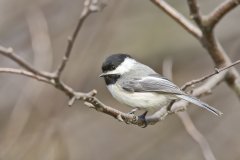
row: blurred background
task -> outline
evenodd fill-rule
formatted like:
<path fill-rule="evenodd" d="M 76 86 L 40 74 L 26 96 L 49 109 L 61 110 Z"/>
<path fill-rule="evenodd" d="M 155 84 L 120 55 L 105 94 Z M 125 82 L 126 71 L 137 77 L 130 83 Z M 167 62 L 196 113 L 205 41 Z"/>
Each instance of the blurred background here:
<path fill-rule="evenodd" d="M 88 108 L 81 102 L 77 102 L 72 108 L 67 107 L 68 97 L 51 86 L 25 77 L 0 73 L 0 158 L 6 160 L 67 160 L 93 160 L 97 159 L 110 160 L 147 160 L 161 159 L 168 160 L 178 159 L 185 160 L 200 160 L 204 159 L 199 146 L 187 133 L 177 115 L 168 116 L 164 121 L 144 129 L 134 126 L 121 123 L 111 117 Z M 109 0 L 106 7 L 102 12 L 93 14 L 86 20 L 76 42 L 70 59 L 63 76 L 65 82 L 77 90 L 87 92 L 93 89 L 98 89 L 98 96 L 104 103 L 128 113 L 129 108 L 120 104 L 112 98 L 106 88 L 103 80 L 98 78 L 101 71 L 101 64 L 106 57 L 113 53 L 128 53 L 140 61 L 152 67 L 161 74 L 162 63 L 167 56 L 173 60 L 173 81 L 180 86 L 186 82 L 203 76 L 213 71 L 214 65 L 209 55 L 195 39 L 149 1 L 143 0 Z M 61 60 L 67 44 L 67 38 L 72 32 L 77 23 L 83 5 L 83 0 L 0 0 L 0 45 L 7 47 L 12 46 L 16 53 L 38 69 L 49 71 L 54 71 Z M 190 105 L 188 111 L 196 126 L 207 139 L 217 159 L 222 160 L 230 159 L 235 160 L 240 159 L 240 128 L 239 124 L 240 118 L 240 103 L 234 93 L 225 83 L 221 83 L 212 94 L 202 99 L 225 113 L 222 117 L 217 117 L 206 111 Z M 240 30 L 239 26 L 240 6 L 227 15 L 219 24 L 216 29 L 216 33 L 227 52 L 233 61 L 240 58 Z M 201 0 L 200 6 L 203 13 L 207 13 L 224 0 Z M 188 8 L 185 1 L 169 0 L 168 2 L 188 17 Z M 1 55 L 0 60 L 0 67 L 19 67 L 14 63 Z"/>

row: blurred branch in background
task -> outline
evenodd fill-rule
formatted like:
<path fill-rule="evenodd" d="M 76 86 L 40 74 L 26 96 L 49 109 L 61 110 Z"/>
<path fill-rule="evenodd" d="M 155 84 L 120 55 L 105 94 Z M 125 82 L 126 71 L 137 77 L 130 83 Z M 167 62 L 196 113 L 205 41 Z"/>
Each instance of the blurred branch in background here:
<path fill-rule="evenodd" d="M 198 143 L 204 156 L 206 160 L 216 160 L 216 159 L 213 153 L 209 144 L 206 139 L 196 127 L 190 117 L 187 111 L 183 111 L 185 112 L 178 112 L 177 114 L 184 126 L 187 132 L 193 139 L 194 140 Z M 170 58 L 166 58 L 163 62 L 163 76 L 167 77 L 168 79 L 173 80 L 172 72 L 173 64 L 172 60 Z"/>
<path fill-rule="evenodd" d="M 207 160 L 216 160 L 216 159 L 208 142 L 206 139 L 196 127 L 190 117 L 188 113 L 186 112 L 178 112 L 177 114 L 184 126 L 188 134 L 193 138 L 196 143 L 198 143 L 200 147 L 204 157 Z"/>
<path fill-rule="evenodd" d="M 1 68 L 0 72 L 20 74 L 42 81 L 48 83 L 48 77 L 50 74 L 39 70 L 50 70 L 52 66 L 53 60 L 53 54 L 51 42 L 49 35 L 48 26 L 44 15 L 40 9 L 36 7 L 31 7 L 26 14 L 28 24 L 31 37 L 32 46 L 33 52 L 33 64 L 31 65 L 27 63 L 15 54 L 11 49 L 7 49 L 7 50 L 2 47 L 1 48 L 3 54 L 14 61 L 20 66 L 26 70 L 10 68 Z M 20 138 L 26 126 L 29 121 L 32 110 L 28 107 L 35 103 L 41 94 L 44 89 L 44 85 L 35 81 L 31 81 L 25 85 L 23 90 L 16 103 L 12 112 L 6 129 L 4 135 L 5 136 L 4 140 L 1 144 L 1 158 L 6 157 L 3 159 L 14 159 L 14 155 L 11 154 L 12 150 L 20 150 L 24 148 L 26 150 L 22 150 L 18 156 L 19 159 L 27 152 L 30 147 L 34 145 L 41 135 L 42 134 L 35 134 L 29 137 L 21 146 L 17 145 Z"/>

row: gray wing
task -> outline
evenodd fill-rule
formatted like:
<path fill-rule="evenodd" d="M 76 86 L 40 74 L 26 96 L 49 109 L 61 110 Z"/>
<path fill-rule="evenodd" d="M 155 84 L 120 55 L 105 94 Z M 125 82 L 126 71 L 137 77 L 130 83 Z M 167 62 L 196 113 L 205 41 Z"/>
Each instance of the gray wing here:
<path fill-rule="evenodd" d="M 126 79 L 120 83 L 121 87 L 127 91 L 132 92 L 153 92 L 166 93 L 181 94 L 185 94 L 184 92 L 180 90 L 177 86 L 167 79 L 159 76 L 153 75 L 148 76 L 139 78 Z"/>

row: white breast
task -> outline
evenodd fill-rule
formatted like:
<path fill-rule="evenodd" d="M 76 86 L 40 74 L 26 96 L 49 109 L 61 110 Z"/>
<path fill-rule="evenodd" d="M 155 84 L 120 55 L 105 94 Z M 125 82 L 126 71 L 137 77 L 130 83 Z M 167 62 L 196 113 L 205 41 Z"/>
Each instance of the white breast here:
<path fill-rule="evenodd" d="M 164 106 L 168 105 L 170 103 L 171 99 L 168 98 L 166 94 L 161 94 L 150 92 L 144 92 L 146 93 L 139 92 L 135 92 L 131 93 L 124 90 L 117 84 L 113 84 L 115 85 L 109 85 L 107 86 L 109 90 L 113 97 L 119 101 L 119 102 L 129 105 L 130 107 L 143 109 L 146 110 L 155 110 L 159 109 Z"/>

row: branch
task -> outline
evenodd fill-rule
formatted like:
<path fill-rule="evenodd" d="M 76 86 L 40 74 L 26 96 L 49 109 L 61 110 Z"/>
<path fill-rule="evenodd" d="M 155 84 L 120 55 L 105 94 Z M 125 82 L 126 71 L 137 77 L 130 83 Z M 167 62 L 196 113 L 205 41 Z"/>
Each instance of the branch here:
<path fill-rule="evenodd" d="M 228 13 L 233 9 L 239 5 L 240 1 L 240 0 L 227 0 L 222 3 L 209 14 L 207 20 L 208 18 L 208 25 L 212 30 L 220 20 Z"/>
<path fill-rule="evenodd" d="M 220 73 L 211 78 L 201 86 L 194 89 L 192 91 L 191 95 L 192 95 L 196 97 L 202 97 L 202 96 L 210 94 L 215 87 L 221 82 L 225 80 L 225 77 L 227 73 L 227 71 L 224 71 Z M 178 112 L 179 108 L 181 110 L 185 108 L 188 104 L 188 102 L 184 101 L 181 101 L 174 103 L 172 107 L 172 109 L 174 112 Z"/>
<path fill-rule="evenodd" d="M 201 31 L 195 26 L 186 18 L 180 13 L 175 9 L 168 4 L 168 3 L 163 0 L 151 0 L 151 2 L 153 2 L 156 6 L 162 10 L 174 20 L 180 25 L 187 31 L 195 37 L 195 38 L 200 39 L 201 39 L 202 35 Z"/>
<path fill-rule="evenodd" d="M 96 12 L 102 9 L 105 6 L 98 4 L 98 0 L 85 0 L 84 5 L 84 7 L 77 25 L 71 37 L 70 35 L 68 39 L 68 44 L 66 49 L 65 54 L 57 70 L 56 71 L 56 76 L 55 74 L 56 79 L 59 79 L 66 65 L 71 53 L 74 44 L 78 34 L 82 27 L 84 22 L 91 13 Z"/>
<path fill-rule="evenodd" d="M 49 82 L 49 79 L 46 78 L 35 74 L 31 72 L 19 69 L 9 68 L 0 68 L 0 73 L 3 72 L 1 73 L 6 73 L 13 74 L 22 75 L 30 78 L 35 79 L 39 81 L 41 81 L 47 83 L 52 84 L 50 80 Z"/>
<path fill-rule="evenodd" d="M 190 81 L 184 84 L 181 88 L 183 90 L 185 90 L 189 87 L 195 84 L 205 81 L 207 79 L 208 79 L 213 76 L 221 72 L 234 66 L 240 63 L 240 60 L 239 60 L 237 61 L 236 61 L 233 63 L 225 67 L 219 69 L 215 68 L 215 71 L 210 74 L 207 75 L 201 78 Z"/>
<path fill-rule="evenodd" d="M 52 77 L 52 74 L 50 74 L 46 72 L 42 72 L 36 69 L 26 62 L 21 58 L 15 54 L 12 48 L 7 48 L 0 46 L 0 54 L 5 55 L 3 56 L 7 57 L 15 62 L 20 66 L 27 70 L 27 71 L 31 72 L 36 75 L 41 76 L 48 79 Z"/>
<path fill-rule="evenodd" d="M 203 35 L 202 35 L 201 39 L 198 39 L 203 46 L 208 52 L 217 67 L 221 67 L 226 66 L 232 63 L 231 60 L 214 34 L 213 29 L 213 25 L 216 25 L 219 20 L 227 13 L 232 10 L 235 6 L 240 0 L 228 0 L 223 3 L 213 12 L 211 12 L 215 14 L 210 14 L 213 16 L 202 16 L 205 17 L 202 21 L 202 23 L 197 23 L 198 27 L 200 28 Z M 229 86 L 235 91 L 236 95 L 240 98 L 240 75 L 234 66 L 228 73 L 225 78 L 226 81 Z M 199 13 L 199 10 L 197 7 L 196 0 L 188 0 L 194 2 L 191 4 L 192 3 L 189 4 L 190 14 L 193 14 L 197 12 Z M 196 14 L 199 16 L 202 17 L 200 14 Z"/>
<path fill-rule="evenodd" d="M 188 1 L 188 5 L 190 9 L 190 17 L 196 22 L 198 26 L 202 26 L 202 17 L 200 13 L 199 8 L 197 1 L 198 0 L 188 0 L 187 3 Z"/>
<path fill-rule="evenodd" d="M 213 153 L 209 144 L 206 139 L 196 127 L 192 121 L 188 113 L 186 112 L 179 112 L 178 115 L 182 122 L 187 132 L 199 145 L 201 149 L 206 160 L 216 160 L 216 159 Z"/>
<path fill-rule="evenodd" d="M 156 6 L 162 10 L 188 32 L 192 35 L 197 39 L 198 39 L 203 46 L 208 52 L 217 67 L 222 67 L 231 64 L 231 61 L 212 31 L 211 27 L 211 23 L 216 24 L 221 18 L 238 4 L 240 0 L 229 0 L 224 3 L 221 5 L 213 12 L 208 17 L 204 16 L 202 17 L 207 17 L 202 20 L 202 23 L 200 23 L 202 18 L 201 17 L 199 9 L 197 5 L 197 1 L 195 0 L 188 0 L 189 7 L 191 12 L 190 15 L 194 15 L 193 17 L 194 19 L 197 23 L 198 27 L 195 26 L 190 22 L 180 13 L 175 9 L 163 0 L 152 0 L 150 1 L 156 5 Z M 232 68 L 227 74 L 225 79 L 228 84 L 235 92 L 240 99 L 240 76 L 238 72 L 235 68 Z M 213 17 L 216 16 L 216 18 Z"/>

